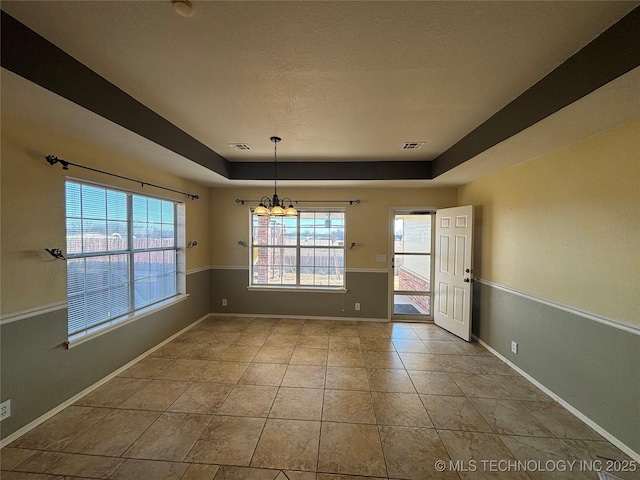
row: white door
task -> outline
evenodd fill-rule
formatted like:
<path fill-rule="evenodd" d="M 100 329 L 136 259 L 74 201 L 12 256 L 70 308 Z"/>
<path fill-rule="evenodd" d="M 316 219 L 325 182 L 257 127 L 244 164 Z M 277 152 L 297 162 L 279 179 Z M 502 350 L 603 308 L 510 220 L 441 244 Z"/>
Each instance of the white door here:
<path fill-rule="evenodd" d="M 471 333 L 471 308 L 473 273 L 473 206 L 458 207 L 436 210 L 436 235 L 434 284 L 435 288 L 434 309 L 434 321 L 438 325 L 465 340 L 469 342 Z"/>

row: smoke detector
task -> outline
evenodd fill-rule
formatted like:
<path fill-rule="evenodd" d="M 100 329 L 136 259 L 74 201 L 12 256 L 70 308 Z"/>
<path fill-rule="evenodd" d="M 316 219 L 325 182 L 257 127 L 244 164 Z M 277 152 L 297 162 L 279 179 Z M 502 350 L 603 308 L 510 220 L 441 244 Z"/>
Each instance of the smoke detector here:
<path fill-rule="evenodd" d="M 172 0 L 172 2 L 175 12 L 184 17 L 189 17 L 193 16 L 194 12 L 193 6 L 189 0 Z"/>

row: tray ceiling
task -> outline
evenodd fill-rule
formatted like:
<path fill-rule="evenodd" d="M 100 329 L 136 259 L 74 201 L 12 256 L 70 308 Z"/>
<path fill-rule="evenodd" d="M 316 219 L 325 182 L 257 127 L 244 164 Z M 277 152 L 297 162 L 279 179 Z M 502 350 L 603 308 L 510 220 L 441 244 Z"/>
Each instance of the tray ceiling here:
<path fill-rule="evenodd" d="M 79 64 L 40 81 L 6 63 L 5 15 L 3 26 L 2 112 L 54 124 L 69 133 L 131 153 L 207 184 L 246 184 L 270 178 L 273 153 L 270 135 L 282 136 L 278 158 L 284 162 L 283 180 L 366 182 L 377 187 L 390 181 L 413 185 L 463 183 L 513 162 L 514 152 L 489 168 L 481 154 L 508 141 L 519 147 L 518 162 L 540 153 L 541 145 L 564 144 L 639 115 L 637 58 L 622 51 L 623 65 L 592 65 L 594 86 L 584 86 L 575 74 L 585 69 L 570 60 L 603 61 L 596 54 L 585 58 L 586 46 L 596 39 L 602 43 L 625 15 L 638 23 L 638 2 L 193 2 L 195 13 L 190 19 L 176 15 L 169 1 L 100 2 L 102 1 L 2 2 L 2 10 Z M 565 109 L 574 108 L 591 119 L 573 124 Z M 144 129 L 152 124 L 170 129 L 162 135 Z M 404 142 L 424 142 L 423 148 L 402 150 Z M 234 150 L 230 143 L 247 143 L 252 150 Z M 548 91 L 563 97 L 540 102 Z M 611 75 L 598 84 L 598 71 Z M 112 87 L 96 89 L 101 78 Z M 553 121 L 553 116 L 563 114 L 564 122 Z M 47 103 L 56 109 L 43 115 Z M 44 58 L 42 69 L 52 73 Z M 613 94 L 597 95 L 600 88 Z"/>

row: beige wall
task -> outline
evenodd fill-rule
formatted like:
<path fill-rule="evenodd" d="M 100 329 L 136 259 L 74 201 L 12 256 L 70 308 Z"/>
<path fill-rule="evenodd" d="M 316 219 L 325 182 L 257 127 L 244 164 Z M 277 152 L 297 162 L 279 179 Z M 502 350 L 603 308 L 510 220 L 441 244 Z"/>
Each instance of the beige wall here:
<path fill-rule="evenodd" d="M 278 192 L 281 197 L 287 196 L 297 200 L 342 200 L 361 199 L 360 205 L 346 206 L 346 234 L 345 243 L 348 247 L 353 241 L 358 245 L 352 250 L 347 250 L 347 268 L 386 268 L 386 264 L 376 263 L 376 254 L 388 254 L 389 226 L 389 208 L 393 206 L 400 207 L 444 207 L 455 206 L 457 201 L 457 188 L 392 189 L 376 188 L 318 188 L 300 189 L 279 187 Z M 272 195 L 272 188 L 261 188 L 233 189 L 221 188 L 211 190 L 211 265 L 222 266 L 248 266 L 248 254 L 247 248 L 239 247 L 237 243 L 240 239 L 249 245 L 250 240 L 249 223 L 249 209 L 255 205 L 242 205 L 234 203 L 236 198 L 247 199 L 258 199 L 265 195 Z M 338 204 L 319 204 L 313 207 L 334 206 Z"/>
<path fill-rule="evenodd" d="M 347 206 L 347 245 L 354 241 L 358 246 L 348 252 L 347 268 L 386 268 L 374 260 L 377 254 L 388 254 L 389 206 L 443 207 L 469 203 L 477 206 L 476 272 L 481 278 L 556 302 L 640 325 L 637 307 L 640 303 L 640 195 L 640 120 L 634 120 L 576 144 L 459 188 L 390 189 L 378 188 L 279 188 L 279 194 L 297 199 L 361 199 L 361 205 Z M 198 201 L 147 187 L 141 191 L 187 202 L 187 241 L 197 240 L 198 246 L 187 251 L 187 270 L 210 266 L 247 266 L 248 250 L 237 245 L 238 240 L 249 242 L 249 205 L 236 205 L 235 198 L 254 199 L 272 192 L 271 188 L 225 188 L 209 189 L 155 169 L 144 163 L 3 115 L 2 120 L 2 256 L 2 313 L 7 314 L 66 300 L 65 263 L 53 260 L 43 248 L 64 248 L 64 180 L 66 175 L 139 192 L 137 184 L 72 167 L 67 171 L 48 165 L 43 157 L 50 153 L 67 160 L 201 195 Z"/>
<path fill-rule="evenodd" d="M 475 204 L 477 236 L 475 259 L 476 276 L 532 295 L 611 318 L 640 324 L 640 128 L 640 118 L 536 159 L 461 187 L 459 191 L 459 204 Z"/>
<path fill-rule="evenodd" d="M 187 228 L 186 241 L 198 240 L 198 247 L 187 250 L 187 271 L 209 265 L 209 192 L 207 188 L 150 167 L 136 160 L 71 138 L 58 135 L 8 116 L 2 116 L 1 200 L 2 204 L 1 227 L 1 275 L 2 287 L 1 310 L 3 314 L 17 312 L 66 300 L 66 263 L 55 259 L 45 252 L 44 248 L 60 248 L 65 251 L 64 184 L 66 176 L 186 202 Z M 183 196 L 150 187 L 141 188 L 135 183 L 74 167 L 65 172 L 60 165 L 51 166 L 43 159 L 48 153 L 69 161 L 199 195 L 201 199 L 192 201 Z"/>

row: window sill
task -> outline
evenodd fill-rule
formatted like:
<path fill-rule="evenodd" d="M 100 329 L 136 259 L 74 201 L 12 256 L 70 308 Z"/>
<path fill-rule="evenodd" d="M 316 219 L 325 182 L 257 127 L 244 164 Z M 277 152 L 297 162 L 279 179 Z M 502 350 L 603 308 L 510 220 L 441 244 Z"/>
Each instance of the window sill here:
<path fill-rule="evenodd" d="M 83 332 L 70 336 L 66 344 L 67 349 L 69 349 L 128 324 L 181 302 L 188 298 L 190 294 L 179 294 L 170 298 L 143 308 L 132 313 L 115 319 L 109 322 Z"/>
<path fill-rule="evenodd" d="M 298 287 L 294 286 L 257 286 L 251 285 L 246 288 L 250 291 L 284 292 L 327 293 L 347 293 L 348 289 L 341 287 L 334 287 L 320 286 L 316 287 L 310 286 L 302 286 Z"/>

